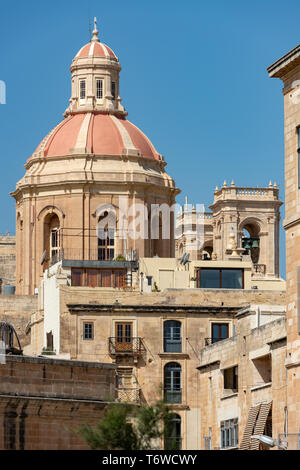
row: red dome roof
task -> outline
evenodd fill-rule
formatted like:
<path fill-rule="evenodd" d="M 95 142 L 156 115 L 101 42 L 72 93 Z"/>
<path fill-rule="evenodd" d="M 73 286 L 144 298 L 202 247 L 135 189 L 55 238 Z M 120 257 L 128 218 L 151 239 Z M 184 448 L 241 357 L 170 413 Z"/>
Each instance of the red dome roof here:
<path fill-rule="evenodd" d="M 124 118 L 119 118 L 113 115 L 108 114 L 78 113 L 68 117 L 52 130 L 43 140 L 34 153 L 31 158 L 42 156 L 46 157 L 51 156 L 62 156 L 79 153 L 89 153 L 101 155 L 121 155 L 124 149 L 126 150 L 139 151 L 143 157 L 153 158 L 158 160 L 161 158 L 150 141 L 141 130 Z M 43 155 L 38 154 L 43 151 Z"/>
<path fill-rule="evenodd" d="M 86 45 L 81 48 L 75 57 L 76 58 L 97 57 L 109 57 L 118 60 L 118 59 L 112 50 L 106 45 L 102 43 L 93 41 Z"/>

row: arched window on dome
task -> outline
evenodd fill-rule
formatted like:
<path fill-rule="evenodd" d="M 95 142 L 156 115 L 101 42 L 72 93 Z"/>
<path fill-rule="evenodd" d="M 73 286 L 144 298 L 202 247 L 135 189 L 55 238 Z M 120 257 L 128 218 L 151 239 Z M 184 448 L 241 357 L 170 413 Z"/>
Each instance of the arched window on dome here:
<path fill-rule="evenodd" d="M 113 100 L 117 99 L 116 98 L 116 83 L 117 82 L 113 81 L 111 83 L 111 92 Z"/>
<path fill-rule="evenodd" d="M 60 220 L 56 214 L 49 214 L 45 217 L 44 224 L 44 249 L 47 253 L 47 258 L 50 259 L 50 264 L 53 264 L 58 261 L 61 249 L 61 241 L 60 224 Z"/>
<path fill-rule="evenodd" d="M 85 101 L 86 97 L 86 80 L 80 80 L 79 83 L 79 95 L 80 101 Z"/>
<path fill-rule="evenodd" d="M 99 102 L 100 101 L 103 99 L 103 79 L 96 79 L 96 98 Z"/>
<path fill-rule="evenodd" d="M 113 260 L 115 256 L 115 231 L 110 222 L 110 216 L 106 210 L 98 219 L 98 259 L 103 261 L 108 260 Z M 104 225 L 100 223 L 105 219 L 109 221 Z"/>

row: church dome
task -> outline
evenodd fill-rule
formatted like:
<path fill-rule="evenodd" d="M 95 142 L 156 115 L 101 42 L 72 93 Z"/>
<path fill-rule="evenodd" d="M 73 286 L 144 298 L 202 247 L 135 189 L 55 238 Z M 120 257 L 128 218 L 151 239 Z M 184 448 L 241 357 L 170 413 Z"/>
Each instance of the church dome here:
<path fill-rule="evenodd" d="M 42 141 L 30 159 L 46 157 L 63 156 L 78 154 L 119 155 L 126 153 L 136 154 L 136 155 L 157 160 L 162 160 L 162 158 L 155 149 L 153 145 L 143 132 L 125 118 L 119 117 L 113 114 L 93 113 L 77 113 L 69 116 L 54 128 Z"/>
<path fill-rule="evenodd" d="M 92 57 L 98 57 L 111 58 L 117 60 L 119 60 L 118 59 L 114 52 L 106 45 L 102 43 L 98 42 L 92 41 L 81 48 L 77 54 L 76 53 L 75 59 L 78 59 Z"/>
<path fill-rule="evenodd" d="M 35 158 L 54 157 L 63 157 L 71 155 L 100 155 L 104 156 L 129 154 L 134 156 L 163 161 L 163 157 L 157 152 L 151 142 L 142 131 L 126 119 L 127 113 L 121 103 L 119 92 L 119 73 L 121 69 L 118 58 L 110 48 L 101 42 L 98 36 L 96 19 L 91 41 L 80 49 L 74 58 L 70 69 L 72 74 L 70 103 L 64 114 L 65 119 L 56 126 L 42 141 L 28 161 L 29 165 Z"/>

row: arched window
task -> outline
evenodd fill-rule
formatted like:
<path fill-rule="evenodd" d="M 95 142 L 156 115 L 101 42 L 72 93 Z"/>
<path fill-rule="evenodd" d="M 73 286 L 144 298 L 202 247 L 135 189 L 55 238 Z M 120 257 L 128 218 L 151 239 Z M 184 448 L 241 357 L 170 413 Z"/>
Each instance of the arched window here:
<path fill-rule="evenodd" d="M 164 450 L 181 450 L 181 445 L 182 441 L 181 436 L 181 417 L 177 414 L 173 414 L 169 415 L 165 423 L 164 432 Z"/>
<path fill-rule="evenodd" d="M 182 347 L 181 338 L 181 322 L 173 320 L 169 320 L 164 322 L 164 352 L 181 352 Z"/>
<path fill-rule="evenodd" d="M 181 365 L 175 362 L 170 362 L 165 365 L 164 370 L 164 401 L 167 403 L 181 403 L 182 398 L 181 387 Z"/>
<path fill-rule="evenodd" d="M 44 237 L 45 235 L 44 242 L 44 248 L 47 252 L 51 264 L 53 264 L 59 260 L 59 255 L 61 246 L 60 223 L 58 216 L 55 214 L 48 214 L 45 219 L 44 226 L 45 226 Z"/>
<path fill-rule="evenodd" d="M 115 256 L 115 232 L 112 218 L 106 210 L 98 219 L 98 230 L 97 228 L 98 236 L 98 260 L 113 260 Z M 104 227 L 102 221 L 107 222 Z"/>

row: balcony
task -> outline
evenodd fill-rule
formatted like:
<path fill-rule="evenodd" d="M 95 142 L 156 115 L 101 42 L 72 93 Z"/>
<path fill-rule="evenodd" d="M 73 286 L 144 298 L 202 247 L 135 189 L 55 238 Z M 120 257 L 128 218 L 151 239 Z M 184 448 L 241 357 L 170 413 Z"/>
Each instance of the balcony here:
<path fill-rule="evenodd" d="M 181 404 L 182 402 L 182 392 L 181 388 L 175 389 L 166 389 L 165 387 L 164 392 L 164 402 L 170 404 Z"/>
<path fill-rule="evenodd" d="M 125 337 L 120 338 L 116 337 L 109 337 L 109 354 L 114 357 L 119 355 L 122 356 L 131 356 L 137 358 L 145 353 L 145 347 L 143 343 L 142 338 L 138 337 L 133 337 L 129 338 Z"/>
<path fill-rule="evenodd" d="M 111 259 L 103 259 L 100 248 L 83 250 L 80 248 L 63 248 L 54 253 L 53 253 L 49 260 L 49 266 L 53 265 L 60 261 L 71 262 L 74 266 L 83 261 L 95 263 L 100 264 L 104 267 L 129 267 L 137 264 L 137 262 L 139 255 L 137 250 L 133 250 L 129 251 L 126 255 L 121 255 L 119 254 L 115 257 L 112 255 Z"/>

